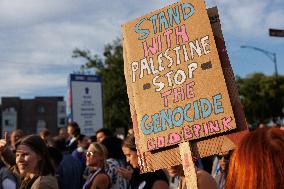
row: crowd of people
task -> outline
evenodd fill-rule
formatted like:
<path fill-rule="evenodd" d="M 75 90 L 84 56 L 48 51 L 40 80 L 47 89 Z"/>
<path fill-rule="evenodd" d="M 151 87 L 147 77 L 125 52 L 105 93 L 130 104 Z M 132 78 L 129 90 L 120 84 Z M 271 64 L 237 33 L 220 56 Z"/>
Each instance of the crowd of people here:
<path fill-rule="evenodd" d="M 177 165 L 153 172 L 145 173 L 140 173 L 137 151 L 135 143 L 135 138 L 131 129 L 123 140 L 113 136 L 109 129 L 103 128 L 97 131 L 95 136 L 90 137 L 81 134 L 79 125 L 74 122 L 70 122 L 66 128 L 61 128 L 56 136 L 52 136 L 48 129 L 44 129 L 37 135 L 26 135 L 22 130 L 15 130 L 10 133 L 5 133 L 5 138 L 0 140 L 0 189 L 97 189 L 165 189 L 172 188 L 187 189 L 182 165 Z M 279 189 L 284 188 L 284 131 L 279 128 L 259 128 L 248 133 L 234 150 L 195 161 L 198 189 Z"/>

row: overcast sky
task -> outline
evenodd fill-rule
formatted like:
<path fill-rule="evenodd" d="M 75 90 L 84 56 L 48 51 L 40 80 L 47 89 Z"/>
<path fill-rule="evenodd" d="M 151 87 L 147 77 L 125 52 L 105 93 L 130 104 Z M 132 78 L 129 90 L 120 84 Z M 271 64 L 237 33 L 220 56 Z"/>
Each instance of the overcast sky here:
<path fill-rule="evenodd" d="M 109 43 L 116 39 L 121 37 L 121 24 L 134 19 L 156 9 L 160 8 L 177 1 L 144 0 L 47 0 L 0 0 L 0 97 L 7 96 L 19 96 L 23 98 L 32 98 L 36 96 L 66 96 L 68 74 L 78 70 L 84 60 L 72 58 L 72 52 L 75 48 L 88 49 L 95 54 L 101 55 L 105 44 Z M 235 75 L 245 76 L 257 71 L 270 75 L 274 73 L 273 63 L 265 54 L 249 49 L 241 49 L 240 45 L 252 45 L 276 53 L 279 74 L 284 74 L 284 38 L 269 37 L 268 28 L 284 29 L 284 0 L 206 0 L 207 7 L 218 6 L 224 35 L 228 52 Z"/>

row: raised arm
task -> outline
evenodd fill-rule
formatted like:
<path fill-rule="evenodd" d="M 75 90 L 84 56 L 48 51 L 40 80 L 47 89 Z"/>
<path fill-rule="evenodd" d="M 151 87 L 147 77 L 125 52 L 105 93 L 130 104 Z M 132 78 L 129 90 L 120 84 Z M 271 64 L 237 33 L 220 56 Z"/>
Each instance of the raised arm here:
<path fill-rule="evenodd" d="M 8 134 L 9 133 L 5 132 L 4 139 L 0 139 L 0 154 L 1 158 L 5 164 L 9 167 L 11 167 L 15 165 L 16 163 L 15 159 L 15 155 L 8 147 Z"/>

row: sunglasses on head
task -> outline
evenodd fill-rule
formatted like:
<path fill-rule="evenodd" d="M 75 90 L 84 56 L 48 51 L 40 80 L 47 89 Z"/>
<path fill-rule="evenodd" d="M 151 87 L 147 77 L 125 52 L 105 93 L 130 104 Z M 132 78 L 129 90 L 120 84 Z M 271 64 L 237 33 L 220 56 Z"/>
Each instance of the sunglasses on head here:
<path fill-rule="evenodd" d="M 91 157 L 95 156 L 95 153 L 91 151 L 87 151 L 86 154 L 87 157 Z"/>

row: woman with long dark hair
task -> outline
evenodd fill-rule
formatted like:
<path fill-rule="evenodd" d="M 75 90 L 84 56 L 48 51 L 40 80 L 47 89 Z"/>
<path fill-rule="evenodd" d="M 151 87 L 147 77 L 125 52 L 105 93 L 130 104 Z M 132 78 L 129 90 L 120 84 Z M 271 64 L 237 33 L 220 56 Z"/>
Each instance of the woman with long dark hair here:
<path fill-rule="evenodd" d="M 35 189 L 42 189 L 46 188 L 53 189 L 58 189 L 56 178 L 52 175 L 54 175 L 54 171 L 51 163 L 49 159 L 47 147 L 45 143 L 39 136 L 35 135 L 31 135 L 26 137 L 19 141 L 16 145 L 16 164 L 20 174 L 23 177 L 20 189 L 24 189 L 28 188 Z"/>
<path fill-rule="evenodd" d="M 35 135 L 30 135 L 23 138 L 17 142 L 16 147 L 16 164 L 13 170 L 20 176 L 21 180 L 20 189 L 58 189 L 57 181 L 54 176 L 54 172 L 53 167 L 49 159 L 47 147 L 45 143 L 39 136 Z M 3 153 L 7 145 L 6 140 L 1 140 L 0 145 L 0 149 Z"/>
<path fill-rule="evenodd" d="M 122 150 L 124 154 L 126 157 L 127 162 L 129 162 L 133 169 L 131 172 L 125 168 L 121 168 L 117 169 L 118 173 L 120 174 L 129 180 L 130 187 L 133 189 L 141 189 L 139 188 L 148 189 L 168 189 L 169 187 L 168 180 L 163 170 L 158 170 L 154 172 L 145 173 L 141 174 L 139 170 L 138 158 L 137 151 L 135 143 L 135 139 L 133 135 L 128 135 L 124 140 L 122 144 Z"/>

